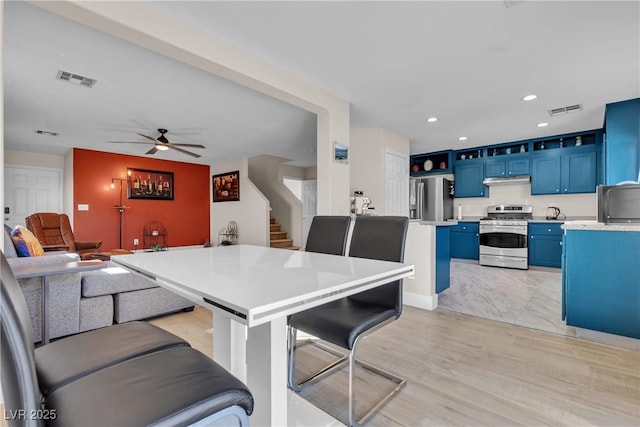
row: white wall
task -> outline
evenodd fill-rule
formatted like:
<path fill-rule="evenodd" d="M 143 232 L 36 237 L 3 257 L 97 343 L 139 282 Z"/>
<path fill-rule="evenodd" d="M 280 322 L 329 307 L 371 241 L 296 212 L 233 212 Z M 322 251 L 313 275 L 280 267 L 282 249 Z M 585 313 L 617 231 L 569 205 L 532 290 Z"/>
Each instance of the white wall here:
<path fill-rule="evenodd" d="M 212 203 L 211 213 L 211 241 L 215 247 L 218 243 L 218 233 L 221 228 L 226 228 L 230 221 L 235 221 L 238 226 L 238 243 L 264 246 L 268 246 L 269 238 L 269 202 L 255 186 L 248 177 L 248 159 L 243 159 L 238 161 L 221 163 L 211 166 L 210 171 L 212 175 L 239 170 L 240 178 L 240 200 Z M 212 190 L 210 181 L 210 193 L 212 202 Z"/>
<path fill-rule="evenodd" d="M 410 152 L 410 140 L 383 129 L 377 128 L 352 128 L 351 132 L 349 153 L 350 173 L 350 195 L 356 190 L 363 190 L 365 195 L 371 199 L 375 214 L 385 215 L 385 185 L 384 181 L 385 171 L 385 150 L 391 150 L 408 156 Z"/>
<path fill-rule="evenodd" d="M 486 216 L 486 207 L 490 205 L 509 204 L 528 204 L 533 206 L 533 216 L 544 217 L 548 214 L 547 209 L 550 203 L 560 208 L 562 213 L 569 217 L 582 216 L 587 216 L 595 218 L 597 215 L 597 199 L 595 193 L 585 194 L 553 195 L 541 195 L 533 196 L 530 194 L 531 184 L 519 184 L 517 185 L 503 185 L 491 186 L 489 191 L 490 197 L 486 198 L 458 198 L 454 200 L 454 215 L 457 215 L 457 208 L 458 204 L 462 204 L 463 216 Z"/>

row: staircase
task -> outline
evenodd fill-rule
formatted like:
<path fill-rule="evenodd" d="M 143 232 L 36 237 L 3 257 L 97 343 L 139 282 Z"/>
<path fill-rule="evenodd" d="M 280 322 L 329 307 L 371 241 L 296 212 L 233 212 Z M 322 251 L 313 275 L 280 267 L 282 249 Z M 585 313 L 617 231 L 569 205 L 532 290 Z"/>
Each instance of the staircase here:
<path fill-rule="evenodd" d="M 281 224 L 276 223 L 276 219 L 272 216 L 270 216 L 270 246 L 275 248 L 279 248 L 293 250 L 298 250 L 301 248 L 298 246 L 292 246 L 293 239 L 288 238 L 286 231 L 281 231 Z"/>

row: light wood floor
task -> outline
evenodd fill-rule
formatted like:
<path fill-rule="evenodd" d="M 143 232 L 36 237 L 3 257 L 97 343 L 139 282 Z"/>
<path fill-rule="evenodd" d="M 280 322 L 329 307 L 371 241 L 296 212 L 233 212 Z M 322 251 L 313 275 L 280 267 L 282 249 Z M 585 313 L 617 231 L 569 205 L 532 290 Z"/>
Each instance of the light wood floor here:
<path fill-rule="evenodd" d="M 441 310 L 429 311 L 406 307 L 401 318 L 365 339 L 358 352 L 358 357 L 409 379 L 406 388 L 371 420 L 370 426 L 510 426 L 515 425 L 592 426 L 640 426 L 640 353 L 625 349 Z M 208 354 L 212 355 L 211 313 L 198 307 L 193 313 L 183 313 L 152 320 L 151 322 L 184 337 L 195 347 Z M 340 372 L 304 391 L 305 398 L 345 422 L 346 418 L 346 372 Z M 361 411 L 389 385 L 365 373 L 356 383 L 356 392 L 360 391 L 357 409 Z M 300 354 L 301 369 L 308 370 L 325 355 L 311 349 Z"/>
<path fill-rule="evenodd" d="M 639 352 L 441 310 L 429 311 L 406 307 L 401 318 L 363 340 L 358 353 L 359 357 L 409 379 L 406 388 L 370 421 L 371 426 L 579 426 L 640 426 L 640 356 Z M 194 347 L 211 356 L 213 350 L 211 326 L 213 318 L 208 310 L 198 307 L 194 312 L 177 314 L 154 319 L 150 322 L 183 337 Z M 346 373 L 339 372 L 304 391 L 304 398 L 345 422 L 346 416 Z M 357 410 L 361 410 L 389 385 L 366 373 L 358 379 L 355 390 L 359 391 Z M 300 354 L 301 369 L 310 370 L 321 358 L 321 353 L 304 350 Z M 0 425 L 7 425 L 0 418 Z"/>

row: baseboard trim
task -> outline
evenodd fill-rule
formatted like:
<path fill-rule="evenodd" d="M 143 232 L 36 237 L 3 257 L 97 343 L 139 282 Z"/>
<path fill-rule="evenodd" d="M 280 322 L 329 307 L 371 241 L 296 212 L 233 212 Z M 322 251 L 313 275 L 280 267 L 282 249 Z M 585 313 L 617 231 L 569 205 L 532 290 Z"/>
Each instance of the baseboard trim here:
<path fill-rule="evenodd" d="M 408 292 L 404 292 L 403 295 L 404 304 L 414 307 L 429 310 L 435 310 L 438 306 L 438 295 L 436 294 L 431 296 L 419 294 Z"/>

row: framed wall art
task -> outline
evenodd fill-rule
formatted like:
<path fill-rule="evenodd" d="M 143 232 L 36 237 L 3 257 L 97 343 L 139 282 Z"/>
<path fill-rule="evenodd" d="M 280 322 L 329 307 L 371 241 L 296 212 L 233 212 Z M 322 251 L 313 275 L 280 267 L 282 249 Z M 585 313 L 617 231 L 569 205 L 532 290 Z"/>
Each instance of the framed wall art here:
<path fill-rule="evenodd" d="M 239 171 L 225 173 L 212 176 L 213 202 L 236 201 L 240 201 L 239 186 Z"/>
<path fill-rule="evenodd" d="M 166 172 L 142 169 L 128 168 L 129 188 L 129 199 L 174 200 L 174 176 L 172 172 Z"/>
<path fill-rule="evenodd" d="M 333 158 L 334 162 L 347 164 L 348 162 L 348 146 L 341 144 L 334 140 L 333 145 L 333 153 L 334 157 Z"/>

